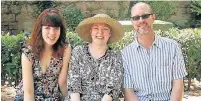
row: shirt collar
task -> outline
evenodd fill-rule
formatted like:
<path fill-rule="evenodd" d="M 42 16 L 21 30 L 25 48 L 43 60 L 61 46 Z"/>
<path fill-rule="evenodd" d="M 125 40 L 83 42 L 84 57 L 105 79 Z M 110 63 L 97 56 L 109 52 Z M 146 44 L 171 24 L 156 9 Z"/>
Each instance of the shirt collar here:
<path fill-rule="evenodd" d="M 161 37 L 159 35 L 155 34 L 155 42 L 154 40 L 153 45 L 157 46 L 156 47 L 161 49 L 162 47 L 162 43 L 161 45 L 160 39 Z"/>
<path fill-rule="evenodd" d="M 160 43 L 160 39 L 161 37 L 159 35 L 155 34 L 155 39 L 152 46 L 154 45 L 155 46 L 158 48 L 162 48 L 162 44 Z M 137 40 L 137 32 L 134 32 L 135 38 L 134 36 L 135 39 L 133 45 L 134 43 L 134 47 L 137 51 L 140 47 L 144 47 L 142 46 L 141 46 Z"/>

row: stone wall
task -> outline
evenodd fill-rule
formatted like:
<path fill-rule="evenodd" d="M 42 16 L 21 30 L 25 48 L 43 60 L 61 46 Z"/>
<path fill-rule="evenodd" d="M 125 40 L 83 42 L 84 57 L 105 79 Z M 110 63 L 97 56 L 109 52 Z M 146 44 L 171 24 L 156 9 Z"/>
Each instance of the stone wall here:
<path fill-rule="evenodd" d="M 1 31 L 3 31 L 5 33 L 10 32 L 12 34 L 16 34 L 20 31 L 27 30 L 31 31 L 32 26 L 35 20 L 34 16 L 33 18 L 33 13 L 36 11 L 33 9 L 37 9 L 36 3 L 35 5 L 34 2 L 26 2 L 22 1 L 10 2 L 4 1 L 2 2 L 1 3 L 1 21 Z"/>
<path fill-rule="evenodd" d="M 38 8 L 36 3 L 38 2 L 34 1 L 2 1 L 1 4 L 2 11 L 1 13 L 2 17 L 1 20 L 1 24 L 2 32 L 5 33 L 10 32 L 11 34 L 15 34 L 19 32 L 24 30 L 30 32 L 31 32 L 35 19 L 36 21 L 35 12 L 36 12 Z M 61 13 L 61 15 L 64 9 L 64 8 L 70 6 L 78 8 L 82 11 L 83 15 L 85 18 L 93 15 L 99 13 L 105 13 L 115 18 L 118 18 L 120 14 L 121 15 L 126 15 L 126 12 L 118 12 L 121 11 L 128 10 L 129 1 L 121 2 L 123 1 L 92 1 L 88 2 L 84 1 L 54 1 L 54 7 L 60 10 Z"/>
<path fill-rule="evenodd" d="M 1 1 L 1 28 L 4 33 L 9 32 L 12 34 L 16 34 L 20 31 L 26 31 L 31 32 L 35 19 L 36 11 L 38 10 L 37 1 Z M 118 20 L 121 20 L 118 18 L 122 18 L 126 16 L 131 11 L 128 11 L 130 3 L 129 1 L 98 1 L 94 0 L 96 1 L 54 1 L 54 7 L 60 10 L 61 14 L 62 14 L 65 7 L 72 6 L 80 9 L 85 18 L 88 17 L 95 15 L 93 14 L 101 13 L 105 13 Z M 181 26 L 185 26 L 188 22 L 191 16 L 190 17 L 190 12 L 188 7 L 189 3 L 189 1 L 183 1 L 178 3 L 178 8 L 175 14 L 170 19 L 177 24 Z"/>

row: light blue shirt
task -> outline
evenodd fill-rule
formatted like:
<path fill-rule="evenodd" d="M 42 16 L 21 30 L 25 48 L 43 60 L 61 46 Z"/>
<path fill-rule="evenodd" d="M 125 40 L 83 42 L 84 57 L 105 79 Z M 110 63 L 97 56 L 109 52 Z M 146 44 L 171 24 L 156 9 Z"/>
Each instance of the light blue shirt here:
<path fill-rule="evenodd" d="M 184 61 L 181 50 L 179 44 L 175 41 L 171 39 L 166 38 L 155 35 L 155 40 L 152 46 L 149 50 L 149 51 L 140 45 L 137 40 L 136 40 L 122 50 L 123 64 L 125 70 L 124 79 L 124 88 L 133 88 L 140 101 L 168 101 L 170 100 L 172 85 L 172 81 L 175 79 L 179 79 L 185 77 L 187 74 L 185 67 Z"/>

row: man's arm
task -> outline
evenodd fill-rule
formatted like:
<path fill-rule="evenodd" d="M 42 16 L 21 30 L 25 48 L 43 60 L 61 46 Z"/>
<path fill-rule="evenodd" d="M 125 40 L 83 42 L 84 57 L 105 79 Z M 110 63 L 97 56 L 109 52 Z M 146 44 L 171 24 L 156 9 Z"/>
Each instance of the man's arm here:
<path fill-rule="evenodd" d="M 133 82 L 131 78 L 132 78 L 130 74 L 131 74 L 130 71 L 132 70 L 129 70 L 129 66 L 127 62 L 128 62 L 128 61 L 125 55 L 126 52 L 122 51 L 123 64 L 124 70 L 124 84 L 123 82 L 124 86 L 123 92 L 124 94 L 124 101 L 139 101 L 138 97 L 137 96 L 134 92 L 133 89 Z"/>
<path fill-rule="evenodd" d="M 124 88 L 124 100 L 127 101 L 139 101 L 138 97 L 137 97 L 132 88 Z"/>
<path fill-rule="evenodd" d="M 178 43 L 175 49 L 175 54 L 173 66 L 174 67 L 172 71 L 173 71 L 173 78 L 172 85 L 171 100 L 169 101 L 182 101 L 184 87 L 183 86 L 183 76 L 184 78 L 187 74 L 185 66 L 184 60 L 181 49 L 179 45 Z"/>
<path fill-rule="evenodd" d="M 184 91 L 183 83 L 183 79 L 174 79 L 173 81 L 173 85 L 171 95 L 171 100 L 169 101 L 182 101 L 183 95 L 183 89 Z"/>

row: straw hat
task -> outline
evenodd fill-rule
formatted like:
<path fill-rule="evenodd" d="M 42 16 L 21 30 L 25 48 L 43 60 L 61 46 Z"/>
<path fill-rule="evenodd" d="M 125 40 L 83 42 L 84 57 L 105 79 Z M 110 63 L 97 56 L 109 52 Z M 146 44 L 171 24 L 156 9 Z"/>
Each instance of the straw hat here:
<path fill-rule="evenodd" d="M 112 43 L 118 42 L 123 36 L 124 30 L 123 32 L 123 27 L 117 20 L 113 19 L 109 16 L 106 14 L 96 14 L 95 16 L 88 18 L 79 23 L 80 24 L 76 27 L 76 31 L 80 37 L 81 38 L 86 41 L 88 42 L 92 42 L 91 34 L 90 32 L 91 28 L 94 23 L 104 23 L 110 26 L 111 28 L 111 35 L 109 40 L 108 41 L 109 44 Z"/>

